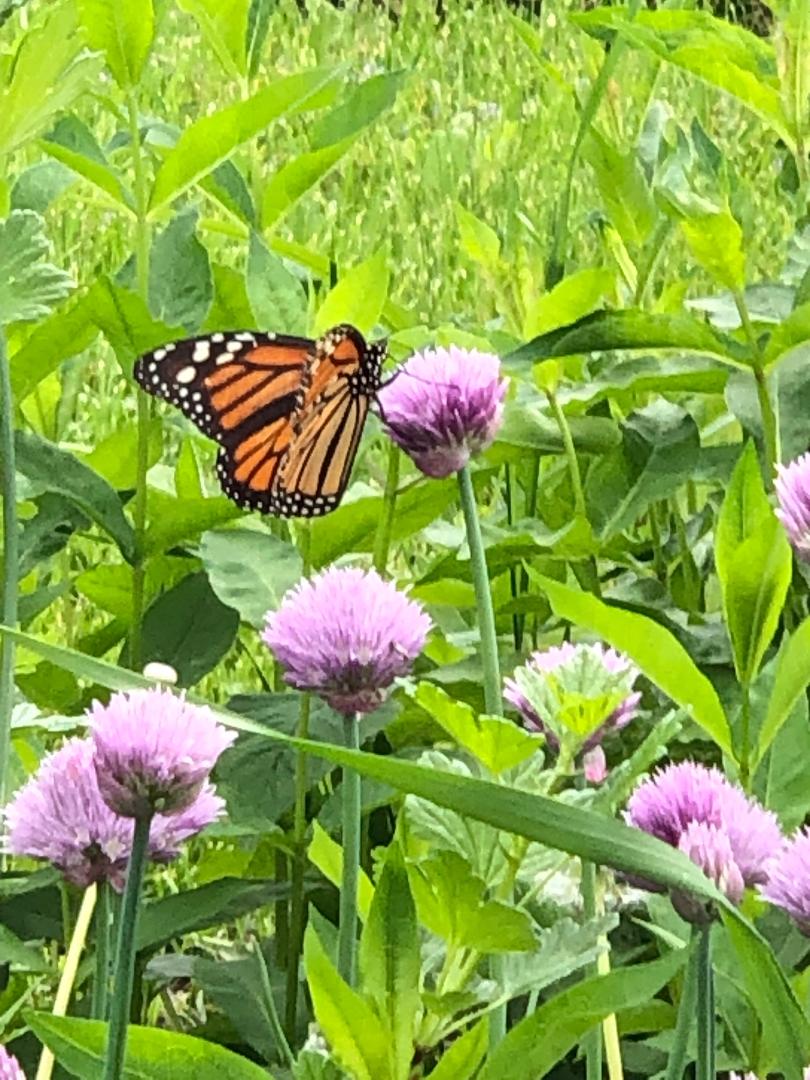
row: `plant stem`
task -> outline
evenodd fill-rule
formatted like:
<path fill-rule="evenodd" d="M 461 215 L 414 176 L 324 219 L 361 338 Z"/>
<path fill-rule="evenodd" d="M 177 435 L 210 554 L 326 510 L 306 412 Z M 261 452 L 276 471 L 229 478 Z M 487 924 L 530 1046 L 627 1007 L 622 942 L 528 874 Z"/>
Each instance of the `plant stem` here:
<path fill-rule="evenodd" d="M 587 517 L 586 505 L 579 464 L 571 433 L 569 424 L 553 390 L 547 389 L 546 394 L 549 404 L 561 435 L 570 476 L 576 513 L 583 518 Z"/>
<path fill-rule="evenodd" d="M 103 1080 L 118 1080 L 122 1077 L 127 1036 L 127 1029 L 133 988 L 136 953 L 136 934 L 141 890 L 148 858 L 149 837 L 152 815 L 136 819 L 123 899 L 118 916 L 118 929 L 114 981 Z"/>
<path fill-rule="evenodd" d="M 135 540 L 135 555 L 132 572 L 132 618 L 129 642 L 130 667 L 138 671 L 143 667 L 142 631 L 145 597 L 146 558 L 144 548 L 147 514 L 147 497 L 148 445 L 151 410 L 149 398 L 139 386 L 136 392 L 137 414 L 136 482 L 133 513 Z M 132 154 L 136 208 L 136 276 L 138 292 L 144 301 L 148 302 L 150 235 L 148 219 L 148 192 L 139 130 L 137 107 L 134 94 L 130 93 L 127 102 Z"/>
<path fill-rule="evenodd" d="M 94 1019 L 106 1020 L 108 1008 L 110 967 L 109 960 L 110 932 L 110 884 L 103 881 L 99 886 L 95 920 L 96 969 L 94 978 L 91 1014 Z"/>
<path fill-rule="evenodd" d="M 386 572 L 391 542 L 400 472 L 400 450 L 393 441 L 389 439 L 388 452 L 387 472 L 383 496 L 383 505 L 375 539 L 373 559 L 373 565 L 379 574 L 384 576 Z"/>
<path fill-rule="evenodd" d="M 583 912 L 586 919 L 594 919 L 597 914 L 596 889 L 596 868 L 594 864 L 583 860 L 581 864 L 581 880 L 580 887 L 583 905 Z M 586 1080 L 601 1080 L 602 1074 L 602 1031 L 598 1025 L 588 1034 L 584 1040 L 586 1048 Z M 591 973 L 596 973 L 597 969 L 595 962 L 591 967 Z"/>
<path fill-rule="evenodd" d="M 741 744 L 739 762 L 740 782 L 744 790 L 748 791 L 750 780 L 750 757 L 751 753 L 750 738 L 751 705 L 750 698 L 750 685 L 747 680 L 741 684 L 742 695 L 741 710 L 741 727 L 740 738 Z"/>
<path fill-rule="evenodd" d="M 696 1080 L 715 1080 L 715 1018 L 713 974 L 711 952 L 711 923 L 701 929 L 698 947 L 697 976 L 697 1043 Z"/>
<path fill-rule="evenodd" d="M 277 1009 L 265 958 L 258 939 L 256 939 L 254 949 L 268 1018 L 282 1062 L 289 1067 L 294 1066 L 294 1056 L 283 1031 Z"/>
<path fill-rule="evenodd" d="M 694 1027 L 697 990 L 698 950 L 695 939 L 698 933 L 697 929 L 693 927 L 693 936 L 690 955 L 685 975 L 674 1036 L 668 1062 L 665 1080 L 682 1080 L 687 1058 L 689 1037 Z"/>
<path fill-rule="evenodd" d="M 338 966 L 341 975 L 350 986 L 354 986 L 356 961 L 357 901 L 359 871 L 361 811 L 361 784 L 359 774 L 352 769 L 344 768 L 342 783 L 342 816 L 343 870 L 340 894 L 338 948 Z M 359 715 L 343 717 L 344 743 L 348 749 L 359 749 Z"/>
<path fill-rule="evenodd" d="M 781 455 L 778 425 L 778 418 L 770 392 L 765 369 L 765 359 L 757 339 L 743 291 L 738 289 L 733 292 L 734 301 L 752 352 L 753 370 L 760 409 L 767 470 L 767 480 L 769 487 L 773 483 L 776 465 L 780 460 Z"/>
<path fill-rule="evenodd" d="M 85 945 L 97 898 L 97 884 L 91 884 L 85 890 L 73 932 L 65 958 L 52 1012 L 52 1016 L 61 1017 L 66 1015 L 79 964 Z M 50 1080 L 53 1071 L 55 1060 L 53 1054 L 48 1048 L 44 1047 L 40 1058 L 35 1080 Z"/>
<path fill-rule="evenodd" d="M 2 466 L 3 528 L 3 588 L 2 621 L 7 627 L 15 628 L 18 620 L 18 577 L 19 565 L 14 432 L 14 406 L 4 329 L 0 325 L 0 458 Z M 10 637 L 4 637 L 0 645 L 0 807 L 7 802 L 11 741 L 11 720 L 14 692 L 14 645 Z"/>

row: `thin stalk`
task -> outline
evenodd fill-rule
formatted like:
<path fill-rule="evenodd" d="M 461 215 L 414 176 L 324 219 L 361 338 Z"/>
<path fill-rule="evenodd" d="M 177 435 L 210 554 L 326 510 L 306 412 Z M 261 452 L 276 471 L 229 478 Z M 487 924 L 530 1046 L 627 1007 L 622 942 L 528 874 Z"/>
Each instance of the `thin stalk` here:
<path fill-rule="evenodd" d="M 576 513 L 583 518 L 587 517 L 586 505 L 579 464 L 571 433 L 569 424 L 553 390 L 547 389 L 546 394 L 551 410 L 560 432 L 570 476 Z"/>
<path fill-rule="evenodd" d="M 656 504 L 651 504 L 648 514 L 648 520 L 650 531 L 650 538 L 653 551 L 653 567 L 656 578 L 664 584 L 666 581 L 666 568 L 661 538 L 661 533 L 656 510 Z"/>
<path fill-rule="evenodd" d="M 716 1075 L 715 1062 L 715 1022 L 714 985 L 711 952 L 711 922 L 705 927 L 701 929 L 698 947 L 697 978 L 697 1043 L 696 1080 L 715 1080 Z"/>
<path fill-rule="evenodd" d="M 602 1031 L 598 1025 L 584 1038 L 586 1057 L 586 1080 L 601 1080 L 602 1074 Z M 583 860 L 581 866 L 581 877 L 580 888 L 582 899 L 584 916 L 588 919 L 594 919 L 597 913 L 596 890 L 596 868 L 593 863 Z M 591 973 L 596 973 L 596 965 L 592 964 Z"/>
<path fill-rule="evenodd" d="M 646 255 L 639 269 L 633 301 L 634 306 L 638 307 L 642 305 L 648 285 L 666 245 L 666 241 L 674 228 L 674 223 L 668 218 L 664 218 L 657 225 L 648 243 Z"/>
<path fill-rule="evenodd" d="M 739 289 L 732 293 L 753 357 L 753 370 L 760 409 L 769 487 L 773 483 L 776 465 L 781 459 L 778 418 L 770 392 L 765 369 L 765 358 L 757 339 L 743 291 Z"/>
<path fill-rule="evenodd" d="M 2 616 L 4 625 L 15 628 L 18 620 L 18 575 L 19 565 L 14 434 L 14 406 L 4 329 L 0 325 L 0 459 L 2 463 L 3 527 L 3 591 Z M 14 692 L 14 645 L 10 637 L 4 637 L 0 645 L 0 806 L 6 803 L 11 743 L 11 720 Z"/>
<path fill-rule="evenodd" d="M 93 988 L 91 1014 L 94 1019 L 106 1020 L 108 1008 L 110 967 L 109 957 L 110 949 L 110 884 L 103 881 L 99 886 L 98 899 L 95 916 L 95 937 L 96 967 Z"/>
<path fill-rule="evenodd" d="M 97 887 L 95 883 L 85 889 L 76 922 L 66 955 L 51 1015 L 62 1018 L 66 1014 L 81 958 L 85 945 L 97 898 Z M 35 1080 L 50 1080 L 53 1071 L 55 1060 L 53 1054 L 48 1048 L 44 1047 L 40 1058 Z"/>
<path fill-rule="evenodd" d="M 510 465 L 506 463 L 504 467 L 504 499 L 507 516 L 507 523 L 510 528 L 513 524 L 513 505 L 512 472 Z M 522 643 L 522 627 L 518 612 L 513 612 L 512 617 L 513 639 L 515 651 L 519 653 Z M 516 601 L 519 594 L 518 569 L 513 564 L 510 568 L 510 588 L 512 600 Z"/>
<path fill-rule="evenodd" d="M 291 880 L 291 888 L 285 1005 L 285 1020 L 286 1036 L 290 1043 L 294 1043 L 298 1003 L 300 958 L 302 953 L 306 914 L 304 879 L 306 863 L 306 847 L 307 825 L 306 801 L 308 789 L 308 755 L 299 749 L 296 754 L 294 789 L 293 850 Z M 299 546 L 302 562 L 302 575 L 306 578 L 311 574 L 311 528 L 309 522 L 303 522 L 299 540 Z M 307 739 L 309 735 L 311 696 L 307 692 L 300 697 L 296 736 L 301 739 Z"/>
<path fill-rule="evenodd" d="M 294 1066 L 294 1056 L 283 1031 L 277 1009 L 265 958 L 258 938 L 255 942 L 254 949 L 267 1015 L 282 1062 L 289 1067 Z"/>
<path fill-rule="evenodd" d="M 686 1066 L 690 1033 L 694 1028 L 697 990 L 698 952 L 694 938 L 698 931 L 694 929 L 691 953 L 686 971 L 673 1041 L 668 1062 L 665 1080 L 681 1080 Z"/>
<path fill-rule="evenodd" d="M 340 894 L 338 948 L 338 966 L 341 975 L 350 986 L 354 986 L 356 965 L 357 901 L 360 852 L 361 800 L 361 785 L 359 773 L 347 767 L 342 774 L 342 816 L 343 870 Z M 360 717 L 353 715 L 343 717 L 344 742 L 347 748 L 359 749 Z"/>
<path fill-rule="evenodd" d="M 541 458 L 539 452 L 533 452 L 532 457 L 532 466 L 530 474 L 529 485 L 526 491 L 525 510 L 525 516 L 529 519 L 534 519 L 537 512 L 537 503 L 539 487 L 539 481 Z M 522 596 L 527 593 L 529 585 L 528 571 L 525 566 L 521 569 L 519 581 L 519 591 Z M 536 616 L 533 625 L 533 647 L 537 648 L 537 623 Z M 521 641 L 525 628 L 525 616 L 521 615 L 520 619 Z"/>
<path fill-rule="evenodd" d="M 388 453 L 387 472 L 383 495 L 383 505 L 375 539 L 373 558 L 374 567 L 380 575 L 385 576 L 389 557 L 400 472 L 400 450 L 393 442 L 389 440 Z"/>
<path fill-rule="evenodd" d="M 742 697 L 741 712 L 740 751 L 739 762 L 740 782 L 744 790 L 748 791 L 750 782 L 751 734 L 751 714 L 750 685 L 747 680 L 741 684 Z"/>
<path fill-rule="evenodd" d="M 144 552 L 147 512 L 147 486 L 149 426 L 151 415 L 150 399 L 143 390 L 137 387 L 137 426 L 136 477 L 133 516 L 135 539 L 135 558 L 132 570 L 132 616 L 129 653 L 130 667 L 139 671 L 143 665 L 142 642 L 142 625 L 145 602 L 146 558 Z M 132 92 L 127 101 L 134 179 L 134 190 L 136 207 L 136 278 L 139 295 L 146 301 L 148 297 L 150 230 L 147 214 L 149 196 L 141 144 L 136 101 Z"/>
<path fill-rule="evenodd" d="M 115 973 L 104 1067 L 103 1080 L 118 1080 L 122 1077 L 127 1037 L 127 1029 L 133 989 L 136 954 L 136 935 L 140 903 L 140 895 L 148 858 L 149 835 L 152 818 L 148 816 L 136 819 L 123 899 L 118 916 L 118 934 L 115 965 Z"/>
<path fill-rule="evenodd" d="M 289 951 L 289 909 L 287 897 L 275 901 L 275 956 L 276 964 L 280 967 L 286 967 Z M 276 854 L 275 861 L 275 882 L 280 884 L 288 880 L 288 859 L 285 853 L 279 850 Z"/>

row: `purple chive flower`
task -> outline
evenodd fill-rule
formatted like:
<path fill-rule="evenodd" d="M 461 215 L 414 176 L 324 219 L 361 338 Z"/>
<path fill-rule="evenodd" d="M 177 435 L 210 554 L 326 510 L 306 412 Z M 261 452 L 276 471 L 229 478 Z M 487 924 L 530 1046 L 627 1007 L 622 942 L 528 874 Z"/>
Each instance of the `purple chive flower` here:
<path fill-rule="evenodd" d="M 761 885 L 767 881 L 773 864 L 784 843 L 776 816 L 729 782 L 719 770 L 691 762 L 684 762 L 661 769 L 639 785 L 629 800 L 626 816 L 629 823 L 684 851 L 726 894 L 733 902 L 739 902 L 744 886 Z"/>
<path fill-rule="evenodd" d="M 0 1046 L 0 1080 L 26 1080 L 25 1075 L 16 1058 L 12 1055 L 2 1046 Z"/>
<path fill-rule="evenodd" d="M 771 868 L 767 882 L 761 890 L 763 897 L 781 908 L 792 918 L 803 933 L 810 936 L 810 830 L 806 827 L 797 831 L 788 839 Z"/>
<path fill-rule="evenodd" d="M 209 709 L 196 706 L 168 690 L 150 689 L 114 694 L 106 706 L 94 701 L 89 717 L 96 752 L 95 760 L 98 782 L 102 797 L 110 808 L 125 817 L 144 817 L 157 812 L 172 815 L 191 807 L 205 787 L 209 775 L 221 753 L 233 742 L 236 736 L 218 723 Z"/>
<path fill-rule="evenodd" d="M 451 346 L 417 353 L 410 357 L 378 396 L 385 427 L 391 437 L 427 476 L 444 478 L 464 467 L 473 455 L 487 448 L 493 441 L 501 423 L 507 382 L 501 378 L 499 358 L 493 354 Z"/>
<path fill-rule="evenodd" d="M 84 888 L 94 882 L 108 881 L 117 889 L 122 889 L 133 836 L 133 820 L 115 814 L 104 801 L 99 790 L 95 766 L 95 746 L 91 738 L 73 738 L 43 759 L 38 770 L 17 793 L 5 811 L 8 850 L 14 854 L 44 859 L 58 868 L 70 882 Z M 157 814 L 151 822 L 149 856 L 156 862 L 169 862 L 178 854 L 182 843 L 219 817 L 225 804 L 208 785 L 187 809 L 171 817 Z"/>
<path fill-rule="evenodd" d="M 627 657 L 600 643 L 577 644 L 566 643 L 533 653 L 511 678 L 504 679 L 504 698 L 518 711 L 527 729 L 543 732 L 552 748 L 558 748 L 561 740 L 575 736 L 579 739 L 581 749 L 587 753 L 599 746 L 606 735 L 627 725 L 635 716 L 641 697 L 632 687 L 639 673 Z M 594 762 L 594 774 L 601 772 Z"/>
<path fill-rule="evenodd" d="M 373 571 L 332 567 L 311 579 L 302 581 L 287 593 L 277 611 L 268 613 L 263 638 L 284 668 L 287 683 L 299 689 L 314 691 L 344 716 L 374 711 L 384 700 L 386 691 L 396 678 L 407 674 L 425 642 L 431 623 L 423 608 Z"/>
<path fill-rule="evenodd" d="M 810 453 L 805 453 L 786 465 L 778 464 L 776 469 L 777 473 L 774 484 L 778 502 L 776 515 L 784 526 L 791 544 L 802 559 L 810 559 Z"/>

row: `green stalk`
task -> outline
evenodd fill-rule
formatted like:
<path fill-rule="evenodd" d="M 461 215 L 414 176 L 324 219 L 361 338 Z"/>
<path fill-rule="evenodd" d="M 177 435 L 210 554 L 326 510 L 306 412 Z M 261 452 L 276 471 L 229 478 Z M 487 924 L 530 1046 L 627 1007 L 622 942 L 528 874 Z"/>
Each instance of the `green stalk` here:
<path fill-rule="evenodd" d="M 586 1080 L 601 1080 L 602 1074 L 602 1029 L 597 1025 L 588 1034 L 584 1039 L 586 1054 Z M 580 888 L 583 905 L 583 912 L 586 919 L 594 919 L 597 914 L 596 889 L 596 868 L 593 863 L 583 860 L 581 864 L 581 877 Z M 590 974 L 597 974 L 596 961 L 590 967 Z"/>
<path fill-rule="evenodd" d="M 289 1067 L 294 1066 L 294 1056 L 283 1031 L 277 1009 L 265 958 L 258 938 L 255 942 L 254 951 L 267 1014 L 279 1054 L 284 1064 Z"/>
<path fill-rule="evenodd" d="M 395 513 L 400 471 L 400 450 L 393 441 L 389 439 L 387 471 L 383 497 L 383 505 L 375 539 L 373 558 L 373 565 L 379 574 L 385 576 L 387 568 Z"/>
<path fill-rule="evenodd" d="M 697 1045 L 696 1080 L 715 1080 L 716 1075 L 715 1060 L 715 1015 L 713 973 L 711 953 L 711 923 L 701 929 L 698 948 L 696 998 L 697 996 Z"/>
<path fill-rule="evenodd" d="M 146 557 L 144 551 L 147 514 L 147 498 L 148 444 L 151 409 L 148 395 L 137 387 L 137 427 L 136 478 L 133 517 L 135 540 L 135 558 L 132 571 L 132 615 L 129 656 L 131 669 L 139 670 L 143 667 L 142 626 L 145 602 Z M 135 97 L 131 92 L 127 102 L 134 176 L 134 190 L 136 206 L 136 276 L 138 291 L 143 300 L 148 301 L 150 231 L 147 214 L 149 196 L 143 158 Z"/>
<path fill-rule="evenodd" d="M 485 709 L 489 714 L 500 715 L 503 711 L 496 628 L 484 548 L 471 474 L 467 465 L 458 471 L 460 498 L 470 553 L 471 569 L 476 599 L 480 641 L 480 652 L 483 671 Z M 492 1011 L 489 1022 L 489 1047 L 495 1047 L 505 1036 L 507 1024 L 507 1006 L 505 1002 Z M 503 983 L 503 957 L 493 955 L 490 959 L 490 973 L 500 987 Z"/>
<path fill-rule="evenodd" d="M 2 613 L 4 626 L 15 628 L 18 620 L 18 575 L 19 565 L 14 434 L 14 406 L 4 329 L 0 325 L 0 457 L 2 461 L 3 533 L 3 592 Z M 14 644 L 8 636 L 0 644 L 0 806 L 6 803 L 11 745 L 11 720 L 14 692 Z"/>
<path fill-rule="evenodd" d="M 108 1008 L 110 965 L 109 961 L 110 931 L 110 885 L 106 882 L 100 882 L 95 917 L 95 949 L 96 967 L 92 993 L 91 1016 L 95 1019 L 106 1020 Z"/>
<path fill-rule="evenodd" d="M 781 458 L 778 416 L 769 390 L 765 366 L 765 359 L 756 336 L 743 291 L 739 288 L 732 293 L 751 350 L 753 359 L 753 370 L 760 409 L 767 470 L 767 478 L 769 487 L 773 483 L 776 465 Z"/>
<path fill-rule="evenodd" d="M 751 716 L 750 683 L 746 678 L 741 685 L 742 696 L 741 709 L 740 751 L 739 762 L 740 782 L 744 790 L 748 791 L 750 782 L 751 734 Z"/>
<path fill-rule="evenodd" d="M 579 464 L 571 433 L 569 424 L 553 390 L 546 388 L 546 395 L 553 415 L 561 435 L 570 476 L 576 513 L 583 518 L 587 518 L 586 505 Z"/>
<path fill-rule="evenodd" d="M 686 971 L 673 1041 L 669 1056 L 665 1080 L 682 1080 L 687 1059 L 689 1036 L 694 1027 L 697 992 L 698 962 L 699 956 L 695 941 L 698 930 L 693 927 L 693 937 L 690 955 Z"/>
<path fill-rule="evenodd" d="M 357 903 L 360 851 L 361 806 L 361 783 L 359 773 L 345 767 L 342 782 L 342 818 L 343 870 L 340 894 L 338 948 L 338 966 L 341 975 L 350 986 L 354 986 L 356 964 Z M 343 716 L 344 742 L 348 749 L 359 749 L 360 719 L 358 715 Z"/>
<path fill-rule="evenodd" d="M 141 890 L 148 858 L 149 837 L 152 815 L 135 819 L 135 825 L 124 894 L 118 917 L 119 921 L 114 980 L 103 1080 L 122 1080 L 129 1014 L 132 996 L 136 955 L 136 935 L 139 911 Z"/>

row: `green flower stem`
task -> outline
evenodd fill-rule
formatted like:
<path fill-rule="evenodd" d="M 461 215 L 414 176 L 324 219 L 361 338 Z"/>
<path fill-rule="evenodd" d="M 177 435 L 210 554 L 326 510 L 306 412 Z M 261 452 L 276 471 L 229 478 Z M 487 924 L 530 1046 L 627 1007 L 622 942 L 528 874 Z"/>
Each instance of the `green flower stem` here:
<path fill-rule="evenodd" d="M 147 514 L 147 485 L 149 428 L 151 409 L 149 398 L 143 390 L 137 387 L 137 434 L 135 495 L 133 512 L 135 539 L 135 558 L 132 571 L 132 608 L 129 657 L 131 669 L 140 670 L 143 666 L 142 637 L 142 625 L 145 603 L 146 558 L 144 548 Z M 148 300 L 150 229 L 147 215 L 149 195 L 142 151 L 136 101 L 132 92 L 127 101 L 134 179 L 134 188 L 136 207 L 136 276 L 138 292 L 144 301 Z"/>
<path fill-rule="evenodd" d="M 687 1060 L 689 1036 L 694 1027 L 697 990 L 698 951 L 695 940 L 698 930 L 694 928 L 690 955 L 685 975 L 674 1036 L 668 1062 L 665 1080 L 682 1080 Z"/>
<path fill-rule="evenodd" d="M 739 765 L 740 783 L 745 791 L 749 790 L 751 778 L 750 772 L 751 758 L 751 690 L 749 680 L 744 680 L 741 686 L 741 712 Z"/>
<path fill-rule="evenodd" d="M 142 885 L 147 863 L 150 830 L 152 815 L 136 819 L 123 899 L 118 916 L 118 932 L 113 990 L 103 1080 L 122 1080 L 128 1021 L 133 989 L 136 954 L 136 935 Z"/>
<path fill-rule="evenodd" d="M 768 486 L 772 485 L 775 475 L 775 466 L 779 463 L 781 455 L 778 417 L 769 389 L 765 367 L 765 358 L 757 339 L 743 291 L 739 289 L 733 292 L 734 301 L 752 352 L 753 362 L 753 370 L 760 409 L 767 470 Z"/>
<path fill-rule="evenodd" d="M 711 923 L 701 929 L 698 945 L 697 976 L 696 996 L 697 1000 L 697 1045 L 696 1080 L 715 1080 L 716 1075 L 715 1060 L 715 1013 L 713 973 L 711 951 Z"/>
<path fill-rule="evenodd" d="M 480 652 L 483 671 L 485 708 L 489 714 L 499 715 L 503 712 L 496 628 L 484 548 L 471 474 L 467 465 L 458 472 L 460 496 L 470 554 L 471 569 L 476 599 L 480 641 Z M 491 1048 L 495 1046 L 504 1038 L 507 1024 L 507 1006 L 505 1002 L 492 1011 L 489 1023 L 489 1039 Z M 503 985 L 503 957 L 493 955 L 490 959 L 490 972 L 499 985 Z"/>
<path fill-rule="evenodd" d="M 14 434 L 14 407 L 4 330 L 0 325 L 0 460 L 2 464 L 3 528 L 3 586 L 2 619 L 5 626 L 15 628 L 18 620 L 18 575 L 19 565 Z M 11 719 L 14 691 L 14 644 L 8 636 L 0 644 L 0 806 L 6 803 L 11 743 Z"/>
<path fill-rule="evenodd" d="M 255 942 L 254 951 L 267 1015 L 282 1062 L 290 1068 L 294 1065 L 294 1057 L 291 1048 L 282 1028 L 276 1005 L 266 961 L 258 938 Z"/>
<path fill-rule="evenodd" d="M 571 433 L 569 424 L 553 390 L 547 389 L 546 394 L 551 410 L 560 432 L 562 439 L 570 476 L 574 498 L 575 511 L 580 517 L 587 518 L 586 505 L 579 464 Z"/>
<path fill-rule="evenodd" d="M 97 905 L 95 915 L 95 939 L 96 967 L 92 995 L 91 1014 L 94 1019 L 106 1020 L 108 1008 L 110 966 L 109 959 L 111 906 L 110 901 L 110 886 L 106 881 L 99 884 Z"/>
<path fill-rule="evenodd" d="M 386 574 L 391 542 L 400 473 L 400 450 L 393 441 L 389 441 L 388 452 L 387 472 L 383 496 L 383 507 L 375 539 L 373 558 L 373 566 L 382 577 Z"/>
<path fill-rule="evenodd" d="M 350 986 L 354 986 L 356 963 L 357 902 L 360 852 L 361 804 L 361 783 L 359 774 L 352 769 L 344 768 L 342 783 L 342 817 L 343 869 L 340 896 L 338 948 L 338 967 L 341 975 Z M 344 741 L 346 748 L 358 750 L 360 742 L 359 736 L 360 724 L 359 715 L 343 717 Z"/>
<path fill-rule="evenodd" d="M 597 914 L 596 883 L 596 867 L 592 862 L 582 861 L 580 889 L 583 903 L 583 911 L 586 919 L 594 919 Z M 586 1074 L 587 1080 L 601 1080 L 602 1074 L 602 1032 L 597 1025 L 584 1039 L 586 1054 Z M 595 961 L 591 967 L 590 974 L 598 973 Z"/>

